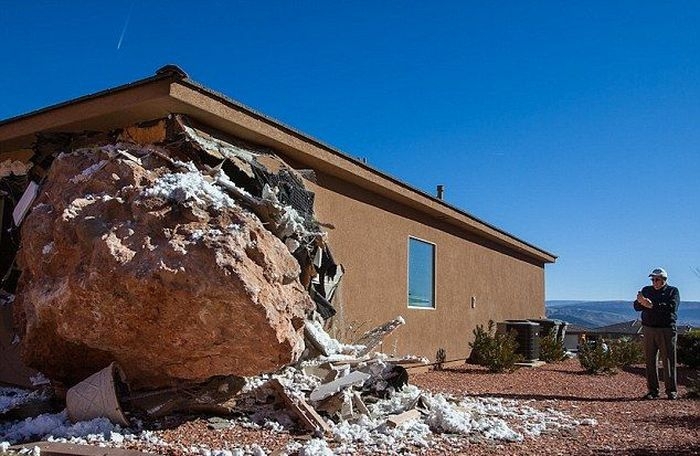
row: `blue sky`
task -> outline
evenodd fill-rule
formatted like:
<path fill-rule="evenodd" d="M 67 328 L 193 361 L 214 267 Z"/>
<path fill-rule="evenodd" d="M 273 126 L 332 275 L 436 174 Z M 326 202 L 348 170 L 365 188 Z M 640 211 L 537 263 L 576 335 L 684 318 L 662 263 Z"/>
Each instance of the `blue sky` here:
<path fill-rule="evenodd" d="M 446 201 L 560 257 L 546 268 L 547 299 L 633 299 L 652 266 L 665 266 L 684 300 L 700 300 L 700 241 L 700 2 L 484 2 L 352 1 L 342 2 L 114 1 L 0 1 L 0 115 L 2 119 L 148 76 L 165 63 L 177 63 L 195 80 L 294 127 L 431 194 L 438 183 L 446 186 Z"/>

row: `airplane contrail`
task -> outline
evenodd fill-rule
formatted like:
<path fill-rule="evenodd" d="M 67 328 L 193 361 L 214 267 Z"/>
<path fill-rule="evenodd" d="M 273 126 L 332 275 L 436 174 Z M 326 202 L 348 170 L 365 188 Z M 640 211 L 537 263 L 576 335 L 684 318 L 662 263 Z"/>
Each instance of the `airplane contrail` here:
<path fill-rule="evenodd" d="M 122 44 L 128 25 L 129 24 L 131 15 L 133 10 L 134 2 L 132 2 L 122 31 L 117 46 L 117 50 L 119 50 Z"/>

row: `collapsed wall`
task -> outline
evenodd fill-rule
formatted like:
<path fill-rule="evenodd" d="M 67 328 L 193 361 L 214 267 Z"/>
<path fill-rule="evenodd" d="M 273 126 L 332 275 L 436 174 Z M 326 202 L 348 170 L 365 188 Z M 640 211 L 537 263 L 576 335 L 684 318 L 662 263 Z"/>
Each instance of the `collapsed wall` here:
<path fill-rule="evenodd" d="M 16 291 L 15 313 L 22 331 L 23 359 L 53 380 L 72 384 L 116 360 L 134 388 L 156 388 L 184 381 L 197 382 L 218 375 L 248 376 L 273 371 L 296 361 L 304 350 L 303 323 L 315 308 L 327 317 L 334 313 L 328 301 L 340 275 L 313 217 L 313 194 L 304 189 L 301 177 L 274 154 L 218 139 L 192 127 L 187 119 L 176 115 L 151 124 L 96 137 L 80 147 L 53 138 L 36 144 L 38 159 L 53 160 L 21 227 L 21 246 L 16 264 L 22 272 Z"/>

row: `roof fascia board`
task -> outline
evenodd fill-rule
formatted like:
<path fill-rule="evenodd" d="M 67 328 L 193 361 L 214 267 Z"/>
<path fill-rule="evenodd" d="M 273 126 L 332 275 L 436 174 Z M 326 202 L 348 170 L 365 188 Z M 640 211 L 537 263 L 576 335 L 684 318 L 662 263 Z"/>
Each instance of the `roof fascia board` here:
<path fill-rule="evenodd" d="M 449 222 L 545 263 L 554 263 L 556 256 L 523 241 L 473 216 L 381 172 L 330 147 L 220 94 L 216 93 L 188 80 L 172 82 L 170 96 L 198 110 L 195 117 L 215 128 L 282 150 L 292 158 L 334 176 L 376 192 L 442 220 Z"/>
<path fill-rule="evenodd" d="M 156 99 L 168 97 L 170 84 L 174 78 L 171 74 L 164 74 L 144 79 L 139 81 L 85 96 L 5 120 L 0 122 L 0 143 L 11 142 L 20 138 L 31 136 L 38 132 L 59 130 L 63 127 L 81 122 L 117 111 L 126 111 L 131 108 Z"/>

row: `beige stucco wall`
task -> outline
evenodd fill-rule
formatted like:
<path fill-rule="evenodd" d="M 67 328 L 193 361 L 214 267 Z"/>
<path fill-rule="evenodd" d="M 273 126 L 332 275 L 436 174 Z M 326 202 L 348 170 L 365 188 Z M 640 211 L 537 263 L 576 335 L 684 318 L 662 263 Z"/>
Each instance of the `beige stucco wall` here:
<path fill-rule="evenodd" d="M 490 319 L 496 320 L 544 317 L 544 269 L 542 264 L 534 264 L 507 252 L 494 250 L 492 246 L 481 246 L 478 238 L 435 219 L 427 219 L 424 215 L 357 187 L 324 175 L 317 175 L 317 185 L 309 185 L 316 193 L 315 209 L 319 221 L 332 224 L 328 237 L 335 259 L 345 267 L 346 272 L 334 304 L 339 309 L 338 322 L 356 326 L 361 323 L 360 334 L 373 326 L 401 315 L 408 323 L 384 341 L 383 351 L 399 355 L 412 354 L 434 359 L 438 348 L 445 348 L 448 359 L 464 358 L 469 354 L 468 342 L 473 339 L 472 331 L 477 324 L 484 324 Z M 407 259 L 409 235 L 436 244 L 436 309 L 416 309 L 407 307 Z M 354 332 L 346 327 L 340 333 L 347 334 Z M 471 307 L 472 295 L 476 300 L 475 308 Z"/>

